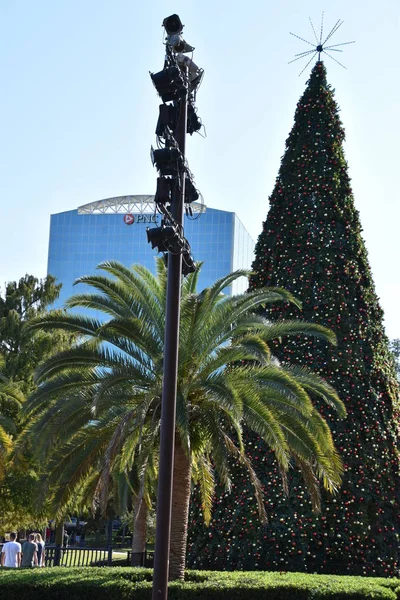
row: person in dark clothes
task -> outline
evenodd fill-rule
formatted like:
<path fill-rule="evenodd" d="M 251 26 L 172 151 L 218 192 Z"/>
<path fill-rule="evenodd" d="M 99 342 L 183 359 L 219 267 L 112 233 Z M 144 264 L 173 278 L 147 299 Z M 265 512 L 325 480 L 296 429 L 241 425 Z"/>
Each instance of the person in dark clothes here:
<path fill-rule="evenodd" d="M 35 542 L 35 535 L 30 533 L 28 540 L 22 546 L 22 554 L 21 567 L 32 567 L 38 565 L 37 548 L 37 544 Z"/>

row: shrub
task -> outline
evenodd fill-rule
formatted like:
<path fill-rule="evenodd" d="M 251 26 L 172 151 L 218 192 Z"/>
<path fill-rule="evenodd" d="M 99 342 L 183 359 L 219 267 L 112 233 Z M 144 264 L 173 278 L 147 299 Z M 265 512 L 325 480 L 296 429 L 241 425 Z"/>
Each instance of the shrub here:
<path fill-rule="evenodd" d="M 400 597 L 400 585 L 399 580 L 392 579 L 311 575 L 295 573 L 249 572 L 204 572 L 188 571 L 186 582 L 172 582 L 169 587 L 169 600 L 294 600 L 343 600 L 347 599 L 358 600 L 368 599 L 381 600 L 395 600 Z M 0 600 L 14 600 L 18 598 L 25 600 L 124 600 L 150 600 L 152 593 L 152 571 L 148 569 L 115 567 L 111 569 L 107 568 L 59 568 L 46 569 L 2 569 L 0 573 Z"/>

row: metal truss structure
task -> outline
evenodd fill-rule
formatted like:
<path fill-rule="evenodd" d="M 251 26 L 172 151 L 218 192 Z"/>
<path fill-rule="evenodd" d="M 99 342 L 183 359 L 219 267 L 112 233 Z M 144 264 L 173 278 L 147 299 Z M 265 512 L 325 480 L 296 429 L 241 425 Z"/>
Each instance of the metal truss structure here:
<path fill-rule="evenodd" d="M 78 214 L 107 214 L 111 213 L 124 214 L 130 213 L 139 214 L 146 214 L 155 213 L 157 208 L 154 199 L 154 195 L 127 195 L 95 201 L 78 207 Z M 193 202 L 190 206 L 193 213 L 204 213 L 206 210 L 205 204 Z"/>

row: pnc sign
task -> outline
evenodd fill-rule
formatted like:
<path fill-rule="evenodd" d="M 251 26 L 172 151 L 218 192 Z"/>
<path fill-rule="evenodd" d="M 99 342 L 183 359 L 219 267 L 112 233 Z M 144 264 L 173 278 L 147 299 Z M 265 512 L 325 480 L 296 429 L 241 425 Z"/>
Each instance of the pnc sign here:
<path fill-rule="evenodd" d="M 158 215 L 154 214 L 141 214 L 134 216 L 133 214 L 129 213 L 124 215 L 123 219 L 125 224 L 130 225 L 131 225 L 136 222 L 137 223 L 158 223 Z"/>

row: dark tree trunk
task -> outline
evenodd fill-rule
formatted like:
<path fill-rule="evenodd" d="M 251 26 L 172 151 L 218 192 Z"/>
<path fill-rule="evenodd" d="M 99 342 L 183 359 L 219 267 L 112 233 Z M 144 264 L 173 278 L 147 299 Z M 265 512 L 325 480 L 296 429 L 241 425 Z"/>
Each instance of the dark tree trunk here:
<path fill-rule="evenodd" d="M 144 500 L 137 498 L 134 505 L 133 533 L 132 542 L 132 549 L 131 562 L 132 566 L 142 566 L 142 559 L 144 555 L 146 545 L 147 523 L 146 525 L 147 515 L 147 506 Z"/>
<path fill-rule="evenodd" d="M 64 523 L 56 524 L 55 537 L 55 546 L 54 562 L 54 566 L 60 566 L 62 559 L 62 553 L 63 555 L 62 549 L 64 533 Z"/>
<path fill-rule="evenodd" d="M 184 579 L 184 574 L 186 559 L 187 533 L 188 523 L 188 515 L 191 487 L 191 463 L 190 459 L 185 453 L 178 439 L 176 439 L 174 464 L 173 483 L 172 514 L 171 530 L 170 551 L 169 579 Z"/>

